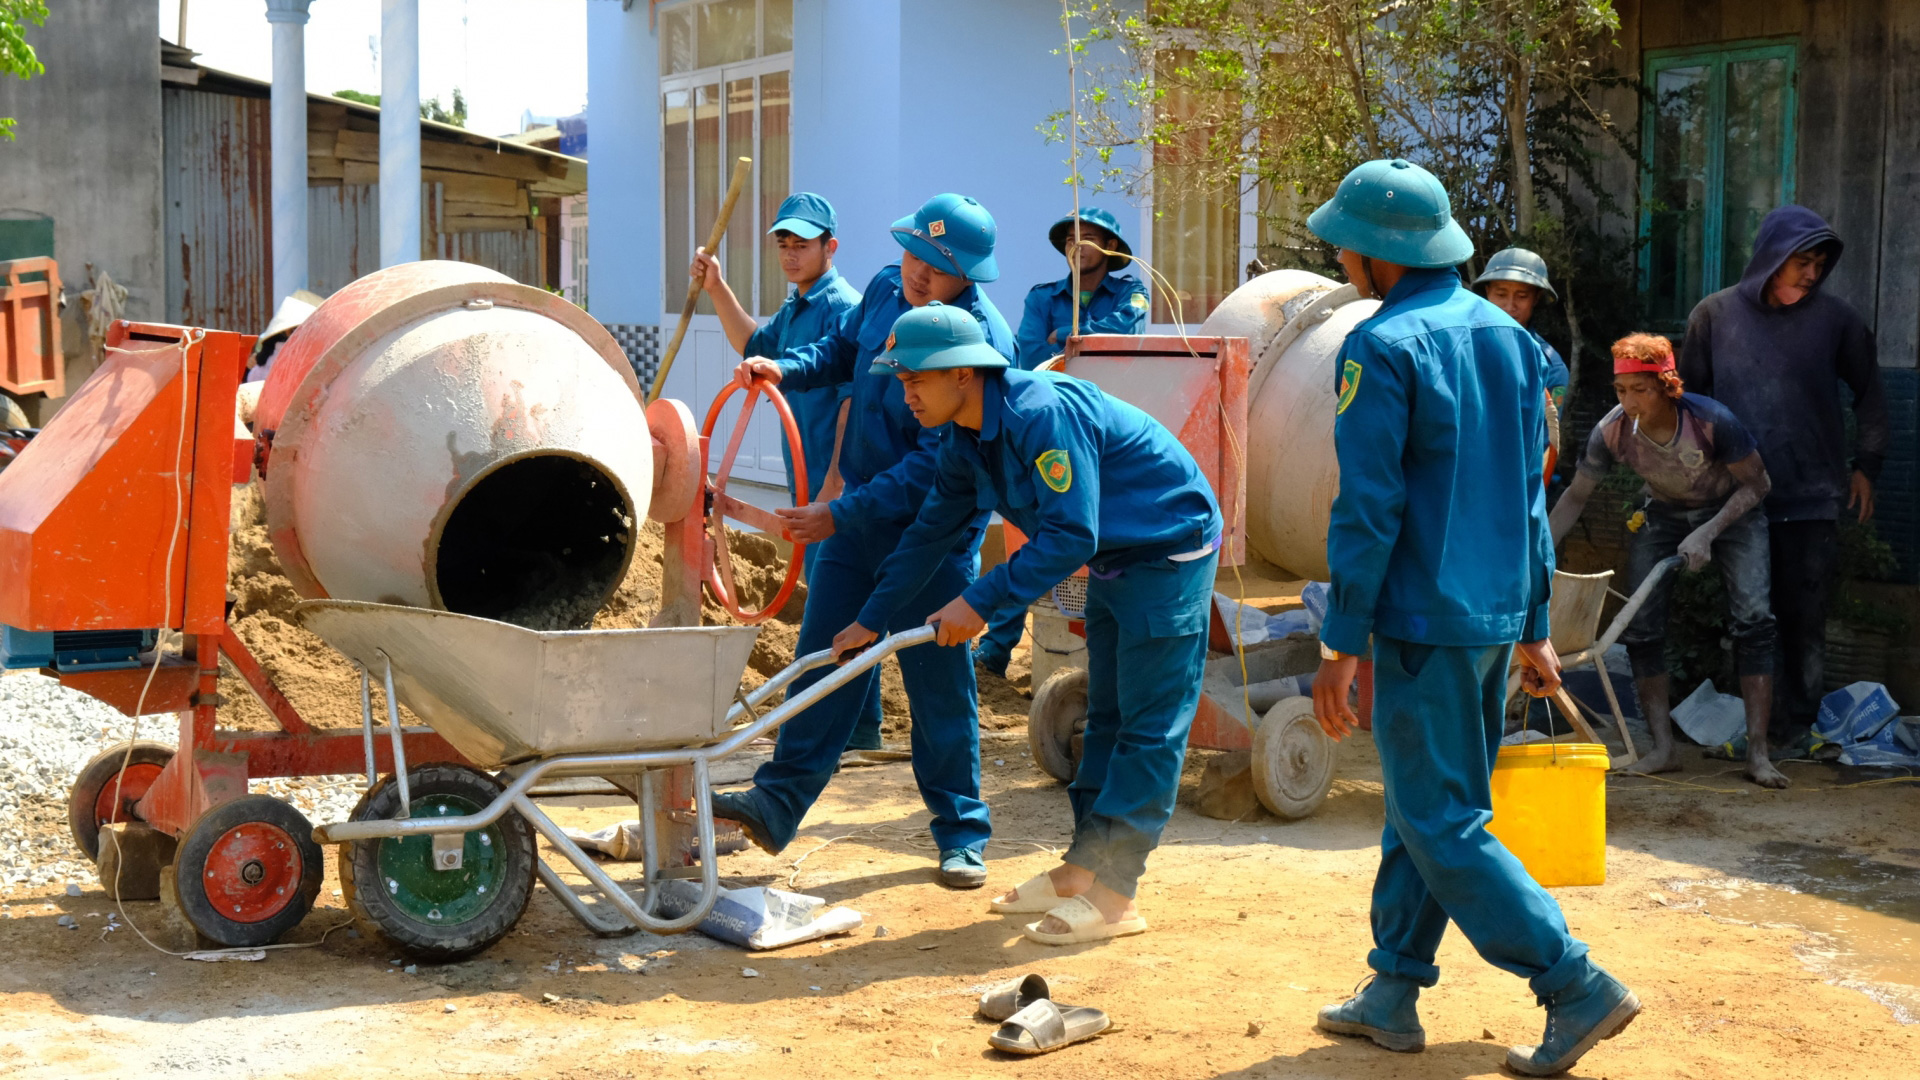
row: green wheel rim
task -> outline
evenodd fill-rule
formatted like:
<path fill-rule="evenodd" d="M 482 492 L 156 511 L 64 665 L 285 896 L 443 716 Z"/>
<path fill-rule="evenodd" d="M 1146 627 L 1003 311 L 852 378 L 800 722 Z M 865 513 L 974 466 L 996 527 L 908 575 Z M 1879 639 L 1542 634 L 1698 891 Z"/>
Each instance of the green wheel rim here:
<path fill-rule="evenodd" d="M 380 877 L 378 884 L 400 912 L 428 926 L 454 926 L 481 916 L 501 894 L 508 862 L 498 824 L 465 835 L 462 868 L 443 872 L 433 868 L 432 837 L 421 835 L 380 840 L 376 861 Z M 468 815 L 483 809 L 479 804 L 457 795 L 431 794 L 414 798 L 411 816 L 416 819 Z"/>

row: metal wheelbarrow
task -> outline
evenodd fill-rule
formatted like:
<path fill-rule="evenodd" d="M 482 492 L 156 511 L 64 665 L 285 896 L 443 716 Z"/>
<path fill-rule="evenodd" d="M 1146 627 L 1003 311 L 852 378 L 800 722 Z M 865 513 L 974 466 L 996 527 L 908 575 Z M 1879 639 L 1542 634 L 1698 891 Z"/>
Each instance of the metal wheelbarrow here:
<path fill-rule="evenodd" d="M 303 625 L 360 665 L 369 790 L 346 822 L 317 826 L 314 841 L 339 844 L 342 891 L 356 918 L 416 957 L 443 962 L 479 953 L 509 933 L 526 907 L 536 878 L 588 928 L 601 935 L 685 932 L 706 917 L 719 895 L 708 766 L 768 733 L 897 650 L 933 640 L 933 626 L 885 637 L 813 686 L 762 713 L 759 707 L 806 672 L 835 662 L 830 649 L 800 657 L 750 694 L 740 686 L 758 627 L 708 627 L 548 632 L 443 611 L 323 599 L 298 606 Z M 643 837 L 643 877 L 636 894 L 615 881 L 533 802 L 531 792 L 542 780 L 599 776 L 637 796 Z M 665 876 L 657 819 L 660 789 L 679 767 L 691 767 L 692 821 L 701 882 L 700 901 L 676 917 L 658 915 Z M 396 702 L 402 702 L 475 765 L 406 765 Z M 375 732 L 369 682 L 376 677 L 384 683 L 395 773 L 378 780 L 373 771 Z M 590 904 L 539 856 L 535 833 L 573 864 L 600 895 Z"/>

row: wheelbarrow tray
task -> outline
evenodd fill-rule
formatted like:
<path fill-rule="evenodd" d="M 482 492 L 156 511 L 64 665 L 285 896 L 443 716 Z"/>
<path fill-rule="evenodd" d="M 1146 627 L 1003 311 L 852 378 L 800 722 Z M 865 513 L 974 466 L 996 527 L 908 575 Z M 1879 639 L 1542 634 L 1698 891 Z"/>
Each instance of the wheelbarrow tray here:
<path fill-rule="evenodd" d="M 727 712 L 737 693 L 759 629 L 753 627 L 711 627 L 541 632 L 482 618 L 420 608 L 336 600 L 300 603 L 295 614 L 302 625 L 366 669 L 378 685 L 390 664 L 396 697 L 474 764 L 485 769 L 538 757 L 694 747 L 712 743 L 727 733 Z"/>

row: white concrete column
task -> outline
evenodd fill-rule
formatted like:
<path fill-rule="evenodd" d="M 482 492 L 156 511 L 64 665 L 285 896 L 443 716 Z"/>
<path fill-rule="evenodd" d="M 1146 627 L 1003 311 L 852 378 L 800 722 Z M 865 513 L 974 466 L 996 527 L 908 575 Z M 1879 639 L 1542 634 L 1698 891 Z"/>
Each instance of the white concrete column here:
<path fill-rule="evenodd" d="M 310 0 L 266 0 L 267 18 L 273 25 L 271 104 L 272 286 L 275 307 L 294 291 L 308 287 L 308 261 L 307 97 L 305 83 L 304 32 Z"/>
<path fill-rule="evenodd" d="M 379 155 L 380 266 L 386 267 L 419 260 L 421 253 L 421 190 L 419 88 L 419 23 L 418 0 L 382 0 L 381 48 L 381 105 Z"/>

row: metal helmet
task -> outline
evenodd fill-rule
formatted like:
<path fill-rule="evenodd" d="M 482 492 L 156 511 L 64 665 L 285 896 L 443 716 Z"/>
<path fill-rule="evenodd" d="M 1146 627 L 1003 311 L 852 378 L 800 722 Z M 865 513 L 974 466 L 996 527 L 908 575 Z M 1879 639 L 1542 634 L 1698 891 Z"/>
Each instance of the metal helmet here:
<path fill-rule="evenodd" d="M 1472 283 L 1474 290 L 1484 295 L 1486 284 L 1495 281 L 1509 281 L 1529 285 L 1541 290 L 1548 299 L 1557 301 L 1557 294 L 1550 283 L 1547 265 L 1537 253 L 1523 248 L 1511 247 L 1498 252 L 1489 258 L 1484 270 Z"/>
<path fill-rule="evenodd" d="M 1472 242 L 1451 216 L 1449 198 L 1441 182 L 1428 171 L 1403 159 L 1380 159 L 1358 165 L 1341 182 L 1334 196 L 1314 211 L 1308 220 L 1308 228 L 1325 242 L 1367 257 L 1413 268 L 1441 268 L 1457 266 L 1472 255 Z"/>

